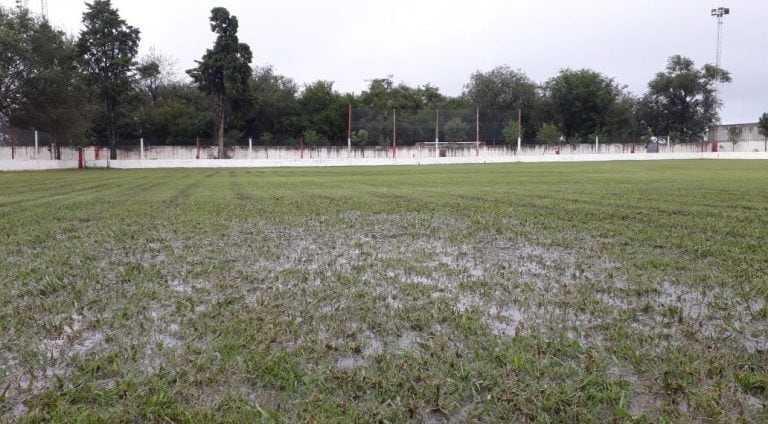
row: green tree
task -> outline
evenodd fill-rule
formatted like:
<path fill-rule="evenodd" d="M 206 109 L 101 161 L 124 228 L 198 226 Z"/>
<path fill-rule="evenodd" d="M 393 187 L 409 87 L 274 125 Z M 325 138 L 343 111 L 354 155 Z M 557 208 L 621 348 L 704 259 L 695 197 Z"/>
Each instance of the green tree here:
<path fill-rule="evenodd" d="M 347 108 L 346 102 L 342 101 L 340 94 L 333 89 L 333 82 L 320 80 L 305 86 L 299 99 L 302 127 L 315 131 L 319 136 L 317 142 L 346 140 Z"/>
<path fill-rule="evenodd" d="M 362 129 L 355 131 L 352 135 L 352 142 L 356 145 L 361 147 L 365 147 L 369 140 L 369 134 L 367 130 Z"/>
<path fill-rule="evenodd" d="M 727 131 L 728 136 L 728 140 L 732 143 L 732 148 L 734 152 L 735 150 L 736 145 L 738 142 L 742 132 L 742 128 L 737 126 L 730 126 Z"/>
<path fill-rule="evenodd" d="M 89 94 L 77 65 L 77 57 L 74 40 L 67 37 L 62 31 L 52 28 L 46 20 L 40 20 L 28 39 L 31 54 L 29 58 L 29 64 L 35 71 L 22 82 L 23 96 L 12 118 L 14 125 L 46 130 L 54 134 L 57 139 L 82 140 L 89 128 L 92 108 L 89 99 Z"/>
<path fill-rule="evenodd" d="M 565 69 L 548 81 L 545 86 L 557 125 L 562 134 L 571 142 L 577 142 L 586 140 L 599 128 L 605 127 L 608 123 L 610 114 L 621 94 L 621 90 L 613 80 L 595 71 L 588 69 L 575 70 Z"/>
<path fill-rule="evenodd" d="M 218 145 L 218 158 L 225 158 L 224 145 L 227 109 L 232 108 L 238 94 L 247 92 L 249 80 L 252 74 L 250 66 L 252 55 L 250 47 L 244 43 L 240 43 L 237 35 L 238 27 L 238 19 L 222 7 L 212 8 L 210 20 L 212 31 L 218 35 L 212 49 L 208 49 L 200 61 L 196 61 L 197 67 L 186 71 L 199 88 L 213 97 L 216 117 L 215 123 L 216 127 L 215 133 Z"/>
<path fill-rule="evenodd" d="M 24 91 L 23 87 L 26 81 L 34 75 L 35 71 L 32 61 L 32 54 L 31 40 L 35 31 L 37 24 L 27 9 L 6 9 L 0 5 L 0 121 L 8 122 L 14 110 L 18 108 L 24 98 Z"/>
<path fill-rule="evenodd" d="M 760 134 L 764 136 L 764 141 L 765 143 L 764 150 L 768 152 L 768 111 L 767 113 L 763 113 L 758 122 L 758 130 Z"/>
<path fill-rule="evenodd" d="M 299 90 L 297 84 L 291 79 L 276 73 L 271 66 L 254 68 L 250 84 L 250 89 L 254 104 L 249 110 L 246 119 L 246 131 L 253 135 L 267 132 L 273 135 L 273 139 L 282 140 L 292 138 L 301 133 L 297 116 L 299 109 L 297 94 Z"/>
<path fill-rule="evenodd" d="M 390 113 L 392 109 L 405 110 L 412 110 L 421 109 L 427 106 L 435 107 L 439 106 L 443 98 L 440 94 L 437 88 L 427 85 L 423 87 L 415 88 L 410 87 L 403 83 L 397 84 L 394 83 L 391 74 L 385 78 L 371 79 L 368 89 L 362 92 L 360 96 L 360 102 L 361 106 Z"/>
<path fill-rule="evenodd" d="M 601 129 L 603 133 L 607 138 L 606 141 L 619 142 L 636 142 L 647 130 L 645 123 L 640 119 L 639 108 L 639 99 L 630 93 L 625 92 L 621 94 L 609 113 L 605 126 Z"/>
<path fill-rule="evenodd" d="M 516 144 L 517 138 L 521 136 L 521 128 L 517 119 L 510 119 L 507 123 L 503 130 L 503 134 L 504 140 L 508 145 Z"/>
<path fill-rule="evenodd" d="M 537 134 L 537 139 L 545 143 L 550 146 L 556 144 L 559 138 L 560 138 L 560 134 L 556 126 L 548 123 L 544 123 L 540 128 Z"/>
<path fill-rule="evenodd" d="M 273 134 L 267 131 L 260 133 L 259 140 L 263 142 L 265 146 L 269 144 L 269 142 L 273 140 L 274 138 Z"/>
<path fill-rule="evenodd" d="M 91 82 L 98 90 L 104 106 L 105 120 L 109 141 L 111 158 L 116 159 L 117 126 L 119 118 L 121 100 L 133 90 L 133 66 L 140 39 L 140 30 L 129 25 L 120 16 L 117 9 L 113 8 L 110 0 L 94 0 L 93 3 L 86 3 L 87 10 L 83 15 L 82 21 L 85 28 L 81 31 L 77 44 L 78 53 L 81 57 L 82 65 Z"/>
<path fill-rule="evenodd" d="M 323 139 L 321 135 L 317 132 L 311 129 L 306 129 L 302 134 L 304 141 L 304 145 L 310 147 L 316 147 Z"/>
<path fill-rule="evenodd" d="M 0 121 L 11 125 L 44 130 L 55 134 L 57 139 L 81 139 L 88 128 L 89 112 L 88 92 L 83 85 L 81 75 L 76 65 L 74 42 L 61 31 L 54 28 L 45 20 L 31 15 L 25 8 L 13 11 L 0 8 Z"/>
<path fill-rule="evenodd" d="M 508 66 L 499 66 L 488 72 L 477 71 L 471 75 L 469 83 L 465 85 L 463 94 L 473 106 L 479 109 L 484 122 L 488 124 L 481 126 L 481 139 L 491 141 L 506 139 L 503 133 L 510 115 L 517 116 L 518 108 L 523 110 L 523 131 L 527 128 L 536 128 L 535 118 L 541 105 L 538 87 L 531 79 L 520 70 L 514 70 Z M 525 137 L 531 137 L 535 135 L 530 133 Z"/>
<path fill-rule="evenodd" d="M 466 141 L 469 130 L 469 125 L 462 121 L 461 117 L 453 117 L 447 121 L 444 125 L 443 131 L 447 141 Z"/>
<path fill-rule="evenodd" d="M 190 84 L 174 83 L 159 87 L 157 103 L 146 109 L 143 136 L 158 144 L 178 144 L 187 145 L 195 143 L 197 137 L 208 138 L 212 136 L 212 129 L 214 125 L 214 116 L 210 109 L 210 105 L 207 95 Z"/>
<path fill-rule="evenodd" d="M 655 78 L 648 83 L 649 92 L 642 99 L 641 106 L 643 119 L 657 136 L 677 134 L 684 139 L 691 141 L 701 138 L 711 126 L 719 121 L 718 109 L 723 105 L 717 96 L 716 84 L 731 82 L 729 72 L 708 64 L 700 68 L 696 68 L 692 60 L 679 55 L 669 57 L 665 71 L 657 73 Z"/>
<path fill-rule="evenodd" d="M 150 98 L 151 104 L 157 103 L 161 88 L 177 82 L 175 77 L 176 65 L 176 61 L 172 57 L 164 55 L 157 51 L 153 46 L 146 55 L 141 58 L 136 69 L 139 78 L 138 83 L 140 89 Z"/>
<path fill-rule="evenodd" d="M 137 66 L 136 70 L 138 74 L 140 87 L 143 89 L 150 98 L 152 103 L 156 103 L 160 85 L 159 80 L 161 73 L 159 63 L 151 60 L 143 61 Z"/>

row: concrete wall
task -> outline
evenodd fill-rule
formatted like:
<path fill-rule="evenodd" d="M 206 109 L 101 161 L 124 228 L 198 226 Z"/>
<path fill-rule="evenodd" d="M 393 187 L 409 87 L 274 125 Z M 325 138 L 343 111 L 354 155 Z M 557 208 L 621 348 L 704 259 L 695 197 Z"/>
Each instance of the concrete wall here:
<path fill-rule="evenodd" d="M 76 169 L 78 165 L 77 161 L 67 160 L 0 160 L 0 172 L 7 171 L 20 171 L 43 170 L 66 169 Z"/>
<path fill-rule="evenodd" d="M 512 148 L 505 146 L 484 146 L 477 150 L 473 147 L 445 148 L 445 157 L 437 157 L 434 147 L 399 147 L 395 159 L 391 149 L 371 148 L 348 150 L 344 147 L 324 147 L 313 149 L 305 149 L 303 153 L 298 149 L 285 147 L 255 148 L 249 152 L 248 148 L 238 147 L 229 150 L 230 160 L 217 160 L 215 148 L 200 149 L 200 159 L 195 159 L 198 150 L 192 146 L 166 146 L 145 148 L 143 161 L 139 149 L 119 149 L 117 161 L 107 161 L 108 149 L 85 148 L 84 153 L 87 167 L 140 168 L 234 167 L 330 166 L 419 165 L 436 164 L 475 163 L 586 161 L 693 159 L 768 159 L 768 153 L 760 149 L 760 142 L 744 142 L 737 144 L 737 151 L 730 151 L 731 143 L 723 143 L 718 153 L 710 153 L 711 146 L 707 143 L 694 144 L 662 145 L 660 154 L 646 154 L 644 146 L 634 146 L 620 144 L 561 146 L 559 155 L 556 146 L 524 146 L 517 155 Z M 46 148 L 37 152 L 31 147 L 16 148 L 15 159 L 11 160 L 10 146 L 0 147 L 0 170 L 24 170 L 77 168 L 77 150 L 72 148 L 62 148 L 62 161 L 51 160 Z"/>
<path fill-rule="evenodd" d="M 655 160 L 703 159 L 768 159 L 768 153 L 764 152 L 753 153 L 747 152 L 720 152 L 716 153 L 707 152 L 703 153 L 664 153 L 652 154 L 648 153 L 596 154 L 572 154 L 537 156 L 528 155 L 512 156 L 480 156 L 416 158 L 399 157 L 394 159 L 390 158 L 350 158 L 342 159 L 320 158 L 253 160 L 234 159 L 228 160 L 207 159 L 143 160 L 90 161 L 86 164 L 90 167 L 108 167 L 122 169 L 165 168 L 237 168 L 260 167 L 306 167 L 329 166 L 357 166 L 414 165 L 463 164 L 484 163 L 561 162 L 589 162 L 612 161 Z"/>
<path fill-rule="evenodd" d="M 228 148 L 227 155 L 229 159 L 251 160 L 346 159 L 391 159 L 393 155 L 391 148 L 368 147 L 350 149 L 332 146 L 313 148 L 306 148 L 302 151 L 296 147 L 271 146 L 267 148 L 262 146 L 254 147 L 249 151 L 248 147 L 237 146 Z M 439 147 L 446 157 L 459 157 L 534 156 L 557 155 L 558 146 L 532 145 L 524 145 L 517 155 L 513 146 L 481 146 L 478 151 L 475 146 L 448 147 Z M 617 144 L 591 144 L 563 145 L 559 147 L 561 155 L 576 154 L 616 154 L 645 153 L 645 145 Z M 144 160 L 175 160 L 196 159 L 198 152 L 196 146 L 144 146 Z M 418 159 L 437 157 L 434 146 L 423 147 L 415 146 L 401 146 L 396 149 L 396 157 Z M 699 153 L 711 150 L 710 143 L 661 145 L 660 153 Z M 141 160 L 141 151 L 138 147 L 129 149 L 125 148 L 119 149 L 117 156 L 119 160 Z M 85 148 L 86 160 L 107 159 L 108 149 Z M 736 152 L 764 151 L 763 146 L 756 142 L 745 142 L 737 144 Z M 217 147 L 206 147 L 199 150 L 199 159 L 215 159 L 217 155 Z M 721 151 L 734 151 L 730 143 L 722 143 Z"/>
<path fill-rule="evenodd" d="M 738 128 L 740 131 L 737 141 L 740 142 L 748 142 L 752 141 L 759 142 L 764 142 L 765 138 L 759 132 L 758 123 L 744 123 L 740 124 L 718 125 L 709 128 L 709 140 L 716 140 L 718 143 L 731 145 L 728 132 L 730 128 Z M 764 151 L 764 147 L 759 150 Z"/>
<path fill-rule="evenodd" d="M 5 144 L 4 146 L 0 146 L 0 161 L 9 160 L 18 160 L 22 161 L 37 160 L 53 160 L 53 157 L 47 146 L 40 147 L 36 150 L 33 146 L 18 146 L 14 148 Z M 61 147 L 61 160 L 77 160 L 77 150 L 73 148 Z"/>
<path fill-rule="evenodd" d="M 367 147 L 363 148 L 329 147 L 305 148 L 303 152 L 298 148 L 277 146 L 248 148 L 239 146 L 226 149 L 229 159 L 250 160 L 347 159 L 392 159 L 392 148 Z M 475 146 L 449 147 L 439 147 L 446 157 L 462 157 L 529 156 L 557 156 L 558 146 L 532 145 L 524 145 L 517 154 L 512 146 L 481 146 L 478 151 Z M 561 155 L 622 154 L 643 153 L 647 150 L 643 145 L 620 144 L 592 144 L 560 145 L 559 151 Z M 198 154 L 196 146 L 145 146 L 143 159 L 148 160 L 176 160 L 195 159 Z M 29 160 L 52 160 L 51 152 L 45 146 L 37 150 L 33 147 L 25 146 L 16 147 L 14 156 L 10 146 L 0 146 L 0 160 Z M 435 147 L 402 146 L 396 149 L 397 158 L 423 159 L 436 157 Z M 765 151 L 765 143 L 761 141 L 744 141 L 734 146 L 727 142 L 719 142 L 719 152 L 748 152 Z M 709 143 L 662 145 L 660 153 L 699 153 L 709 151 L 711 147 Z M 106 148 L 85 147 L 84 152 L 86 160 L 107 160 L 110 151 Z M 120 160 L 138 160 L 142 158 L 140 149 L 137 145 L 135 148 L 119 148 L 116 157 Z M 77 148 L 61 147 L 61 160 L 77 160 Z M 216 147 L 206 147 L 199 150 L 200 159 L 216 159 L 217 151 Z"/>

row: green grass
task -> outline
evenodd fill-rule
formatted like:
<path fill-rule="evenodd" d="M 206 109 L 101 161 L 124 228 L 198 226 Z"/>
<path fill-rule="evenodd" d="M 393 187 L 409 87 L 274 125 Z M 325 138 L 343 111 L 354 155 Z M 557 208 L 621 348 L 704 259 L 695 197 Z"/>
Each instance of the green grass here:
<path fill-rule="evenodd" d="M 657 162 L 311 169 L 98 171 L 0 174 L 0 399 L 3 420 L 25 422 L 57 421 L 402 422 L 548 422 L 767 421 L 768 391 L 768 165 L 759 161 L 673 161 Z"/>

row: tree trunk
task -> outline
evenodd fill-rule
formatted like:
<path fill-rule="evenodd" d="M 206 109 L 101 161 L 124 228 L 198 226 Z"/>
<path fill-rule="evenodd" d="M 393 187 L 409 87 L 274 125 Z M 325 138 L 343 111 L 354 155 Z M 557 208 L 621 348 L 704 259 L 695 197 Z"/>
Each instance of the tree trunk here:
<path fill-rule="evenodd" d="M 108 100 L 106 101 L 107 115 L 108 139 L 110 151 L 110 160 L 117 160 L 117 154 L 116 137 L 114 113 L 114 104 Z"/>
<path fill-rule="evenodd" d="M 224 100 L 223 95 L 219 95 L 217 100 L 218 106 L 217 128 L 218 148 L 218 159 L 225 159 L 224 144 L 224 123 L 225 119 L 224 104 Z"/>
<path fill-rule="evenodd" d="M 52 137 L 53 135 L 53 151 L 54 159 L 57 160 L 61 160 L 61 144 L 59 138 L 58 131 L 54 131 Z"/>

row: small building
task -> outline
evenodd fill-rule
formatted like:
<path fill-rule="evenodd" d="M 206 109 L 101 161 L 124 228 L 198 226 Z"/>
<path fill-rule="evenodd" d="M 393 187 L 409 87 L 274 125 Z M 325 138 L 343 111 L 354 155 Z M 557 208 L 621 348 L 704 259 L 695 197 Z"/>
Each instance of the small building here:
<path fill-rule="evenodd" d="M 768 139 L 761 134 L 757 123 L 744 123 L 738 124 L 718 125 L 710 127 L 708 135 L 708 141 L 717 147 L 718 151 L 751 152 L 768 151 Z M 735 139 L 731 140 L 731 132 L 734 128 L 738 130 L 735 133 Z"/>
<path fill-rule="evenodd" d="M 758 123 L 744 123 L 740 124 L 715 125 L 709 128 L 709 142 L 731 142 L 729 135 L 729 130 L 732 128 L 737 128 L 740 130 L 736 141 L 737 143 L 742 142 L 763 141 L 764 137 L 759 133 Z"/>

